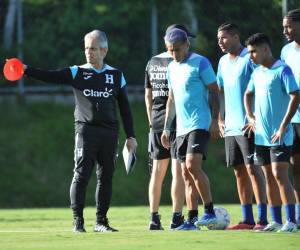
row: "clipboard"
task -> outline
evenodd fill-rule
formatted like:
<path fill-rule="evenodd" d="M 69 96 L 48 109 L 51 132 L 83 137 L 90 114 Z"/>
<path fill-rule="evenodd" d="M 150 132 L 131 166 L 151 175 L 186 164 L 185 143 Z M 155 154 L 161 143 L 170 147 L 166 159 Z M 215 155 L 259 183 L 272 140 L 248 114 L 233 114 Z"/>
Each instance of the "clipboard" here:
<path fill-rule="evenodd" d="M 131 173 L 133 170 L 135 166 L 136 160 L 137 159 L 135 153 L 130 151 L 129 152 L 126 146 L 126 144 L 125 144 L 122 152 L 125 168 L 127 175 Z"/>

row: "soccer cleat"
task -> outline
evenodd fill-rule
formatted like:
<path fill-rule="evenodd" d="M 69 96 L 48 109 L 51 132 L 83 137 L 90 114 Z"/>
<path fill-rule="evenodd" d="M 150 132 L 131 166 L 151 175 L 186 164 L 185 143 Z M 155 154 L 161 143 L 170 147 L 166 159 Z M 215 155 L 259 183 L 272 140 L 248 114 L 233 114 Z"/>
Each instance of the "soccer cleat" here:
<path fill-rule="evenodd" d="M 73 224 L 74 228 L 73 226 L 73 232 L 80 233 L 85 233 L 86 231 L 84 227 L 84 219 L 82 217 L 78 217 L 74 219 Z"/>
<path fill-rule="evenodd" d="M 184 216 L 180 216 L 175 222 L 173 221 L 171 221 L 170 225 L 170 229 L 173 230 L 177 228 L 183 224 L 184 224 Z"/>
<path fill-rule="evenodd" d="M 288 221 L 276 232 L 297 232 L 297 224 L 289 221 Z"/>
<path fill-rule="evenodd" d="M 240 222 L 237 224 L 231 225 L 226 229 L 229 230 L 250 230 L 254 229 L 255 225 L 256 224 L 249 224 L 245 222 Z"/>
<path fill-rule="evenodd" d="M 200 230 L 195 226 L 195 224 L 193 222 L 189 221 L 185 221 L 183 224 L 173 230 L 188 231 Z"/>
<path fill-rule="evenodd" d="M 149 230 L 164 230 L 164 228 L 162 226 L 160 221 L 157 222 L 151 221 L 149 225 Z"/>
<path fill-rule="evenodd" d="M 212 214 L 204 213 L 204 215 L 193 224 L 198 227 L 198 228 L 202 226 L 210 227 L 216 224 L 217 224 L 217 218 L 215 214 Z"/>
<path fill-rule="evenodd" d="M 260 230 L 255 230 L 258 232 L 276 232 L 282 228 L 282 224 L 278 223 L 274 221 L 273 221 L 267 225 L 264 229 Z"/>
<path fill-rule="evenodd" d="M 103 218 L 99 220 L 98 219 L 94 227 L 94 232 L 117 232 L 118 230 L 114 228 L 113 228 L 110 226 L 107 218 Z"/>
<path fill-rule="evenodd" d="M 259 231 L 264 229 L 268 224 L 268 222 L 266 221 L 258 221 L 254 227 L 253 230 L 258 230 Z"/>

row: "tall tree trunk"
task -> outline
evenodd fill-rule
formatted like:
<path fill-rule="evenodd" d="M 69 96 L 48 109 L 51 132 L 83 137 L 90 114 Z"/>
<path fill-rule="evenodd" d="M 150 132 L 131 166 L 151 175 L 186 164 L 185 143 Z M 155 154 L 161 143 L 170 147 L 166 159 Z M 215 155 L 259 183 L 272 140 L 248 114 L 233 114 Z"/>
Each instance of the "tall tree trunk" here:
<path fill-rule="evenodd" d="M 3 40 L 3 47 L 6 49 L 10 49 L 12 44 L 13 37 L 14 25 L 16 13 L 17 1 L 20 1 L 18 0 L 10 0 L 9 3 L 9 5 L 7 11 L 5 22 Z"/>
<path fill-rule="evenodd" d="M 191 0 L 183 0 L 183 6 L 184 4 L 186 14 L 189 20 L 188 20 L 190 25 L 189 26 L 191 27 L 189 27 L 192 33 L 194 33 L 196 35 L 198 32 L 198 22 L 197 17 L 194 10 L 193 1 Z M 193 43 L 193 39 L 191 39 L 192 44 Z"/>

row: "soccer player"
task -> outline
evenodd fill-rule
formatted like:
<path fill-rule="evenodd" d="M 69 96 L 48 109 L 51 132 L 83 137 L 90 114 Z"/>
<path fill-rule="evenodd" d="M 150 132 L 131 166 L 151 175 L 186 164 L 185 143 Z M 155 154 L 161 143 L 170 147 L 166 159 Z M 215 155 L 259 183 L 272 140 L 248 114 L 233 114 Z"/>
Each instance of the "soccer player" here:
<path fill-rule="evenodd" d="M 295 196 L 288 175 L 290 153 L 293 142 L 293 129 L 290 122 L 299 104 L 298 87 L 290 67 L 280 60 L 276 60 L 273 56 L 271 51 L 269 38 L 264 34 L 258 33 L 251 36 L 247 39 L 246 43 L 250 56 L 254 63 L 260 65 L 253 72 L 244 97 L 245 107 L 249 123 L 245 127 L 245 131 L 255 130 L 255 163 L 263 167 L 267 180 L 268 200 L 271 207 L 271 212 L 272 222 L 261 231 L 296 232 L 297 228 L 295 217 Z M 286 210 L 286 222 L 282 227 L 281 220 L 273 209 L 274 205 L 271 198 L 273 193 L 279 193 Z M 252 111 L 251 107 L 252 101 L 252 97 L 255 97 L 255 115 Z M 270 179 L 275 179 L 276 185 L 270 186 Z"/>
<path fill-rule="evenodd" d="M 129 151 L 135 151 L 137 144 L 134 131 L 132 116 L 126 92 L 126 82 L 122 72 L 104 63 L 104 59 L 108 51 L 108 43 L 106 35 L 103 31 L 95 30 L 86 34 L 84 38 L 86 64 L 79 66 L 74 66 L 58 70 L 51 71 L 38 69 L 25 65 L 25 75 L 50 83 L 58 83 L 72 85 L 75 98 L 75 144 L 74 157 L 75 163 L 74 174 L 70 189 L 71 207 L 73 211 L 74 223 L 73 232 L 85 232 L 83 212 L 85 202 L 86 188 L 93 170 L 94 164 L 97 163 L 97 183 L 95 196 L 97 209 L 96 216 L 96 223 L 94 227 L 94 232 L 113 232 L 118 231 L 109 225 L 107 214 L 110 204 L 112 192 L 112 181 L 115 164 L 118 141 L 118 133 L 117 104 L 119 108 L 127 138 L 126 145 Z"/>
<path fill-rule="evenodd" d="M 221 57 L 218 65 L 217 82 L 221 90 L 221 95 L 225 96 L 225 123 L 220 113 L 219 118 L 219 127 L 222 137 L 225 137 L 225 146 L 227 166 L 232 166 L 235 174 L 238 192 L 241 204 L 243 219 L 240 223 L 227 228 L 231 230 L 253 229 L 263 229 L 267 224 L 267 215 L 266 192 L 264 177 L 261 168 L 253 165 L 254 147 L 254 139 L 253 134 L 245 135 L 242 130 L 246 123 L 246 116 L 243 101 L 244 93 L 254 68 L 254 65 L 250 59 L 247 49 L 240 43 L 240 34 L 237 25 L 230 23 L 224 23 L 218 29 L 217 37 L 219 46 L 225 55 Z M 258 212 L 258 222 L 255 224 L 252 207 L 253 191 L 257 202 Z"/>
<path fill-rule="evenodd" d="M 281 59 L 290 66 L 295 77 L 296 82 L 299 88 L 300 86 L 300 9 L 290 10 L 284 17 L 283 20 L 283 33 L 287 39 L 289 43 L 282 48 L 281 55 Z M 294 188 L 296 199 L 296 215 L 298 230 L 300 227 L 300 105 L 298 108 L 294 116 L 291 121 L 294 129 L 294 142 L 292 150 L 292 160 L 293 166 Z"/>
<path fill-rule="evenodd" d="M 170 226 L 170 229 L 174 229 L 183 224 L 184 220 L 182 214 L 182 209 L 184 204 L 185 190 L 184 181 L 182 175 L 180 163 L 176 159 L 176 145 L 175 141 L 176 135 L 175 128 L 176 130 L 175 119 L 171 127 L 170 142 L 171 148 L 167 149 L 163 147 L 160 140 L 164 126 L 166 104 L 168 97 L 168 83 L 166 78 L 167 66 L 173 59 L 168 52 L 164 52 L 151 58 L 146 67 L 145 74 L 145 100 L 149 124 L 150 132 L 151 158 L 153 159 L 153 163 L 149 185 L 150 220 L 149 229 L 152 230 L 160 230 L 164 229 L 161 225 L 160 216 L 158 212 L 161 194 L 162 184 L 166 173 L 170 158 L 171 158 L 172 181 L 171 188 L 171 194 L 173 205 L 173 214 Z M 195 37 L 195 35 L 191 34 L 184 25 L 174 24 L 167 27 L 167 32 L 175 27 L 186 32 L 189 37 Z M 197 201 L 195 205 L 197 209 Z"/>
<path fill-rule="evenodd" d="M 177 156 L 181 163 L 185 177 L 190 183 L 194 183 L 197 191 L 201 198 L 204 205 L 204 215 L 196 221 L 187 221 L 186 224 L 194 222 L 195 226 L 208 226 L 218 223 L 215 215 L 209 181 L 208 177 L 202 169 L 202 162 L 206 155 L 209 138 L 211 132 L 212 137 L 217 137 L 219 132 L 217 121 L 219 109 L 218 94 L 219 89 L 216 83 L 216 78 L 211 65 L 207 58 L 195 53 L 189 52 L 190 43 L 185 32 L 179 29 L 173 29 L 165 34 L 165 41 L 167 49 L 174 59 L 168 66 L 167 76 L 169 88 L 169 95 L 167 103 L 165 123 L 164 130 L 161 138 L 163 146 L 167 148 L 170 146 L 169 139 L 172 123 L 176 112 L 176 136 Z M 211 105 L 212 113 L 212 120 L 210 109 L 209 105 Z"/>

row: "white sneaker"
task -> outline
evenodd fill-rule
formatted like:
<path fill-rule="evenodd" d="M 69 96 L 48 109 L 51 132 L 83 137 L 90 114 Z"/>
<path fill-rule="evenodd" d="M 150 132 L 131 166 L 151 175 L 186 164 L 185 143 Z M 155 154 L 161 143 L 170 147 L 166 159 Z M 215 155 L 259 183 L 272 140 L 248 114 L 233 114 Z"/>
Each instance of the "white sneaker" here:
<path fill-rule="evenodd" d="M 297 224 L 289 221 L 288 221 L 282 226 L 283 227 L 276 232 L 297 232 Z"/>
<path fill-rule="evenodd" d="M 274 221 L 273 221 L 269 223 L 266 227 L 261 230 L 257 230 L 257 231 L 262 232 L 276 232 L 282 228 L 282 224 L 278 223 Z"/>

